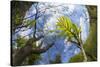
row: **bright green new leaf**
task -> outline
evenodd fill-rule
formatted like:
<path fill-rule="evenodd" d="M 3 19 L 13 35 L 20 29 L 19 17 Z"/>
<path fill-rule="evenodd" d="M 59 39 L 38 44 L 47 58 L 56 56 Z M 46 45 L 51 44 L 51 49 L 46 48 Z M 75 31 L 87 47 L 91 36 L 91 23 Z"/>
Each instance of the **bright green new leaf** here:
<path fill-rule="evenodd" d="M 76 24 L 72 23 L 72 22 L 69 17 L 61 16 L 63 17 L 58 18 L 57 26 L 57 30 L 60 30 L 62 35 L 66 35 L 66 37 L 71 38 L 76 38 L 77 35 L 78 37 L 81 31 L 80 27 L 79 29 L 78 26 Z"/>

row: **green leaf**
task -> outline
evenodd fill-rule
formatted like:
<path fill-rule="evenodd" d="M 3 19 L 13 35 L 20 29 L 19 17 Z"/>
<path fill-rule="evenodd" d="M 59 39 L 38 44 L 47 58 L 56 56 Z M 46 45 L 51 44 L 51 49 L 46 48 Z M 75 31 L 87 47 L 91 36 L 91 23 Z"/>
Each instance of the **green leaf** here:
<path fill-rule="evenodd" d="M 27 20 L 26 23 L 27 26 L 32 27 L 36 24 L 36 20 L 32 19 L 34 20 Z"/>
<path fill-rule="evenodd" d="M 32 27 L 36 24 L 36 20 L 31 20 L 30 23 L 30 27 Z"/>
<path fill-rule="evenodd" d="M 72 22 L 69 17 L 61 16 L 63 17 L 58 18 L 57 26 L 57 30 L 60 30 L 62 35 L 66 35 L 66 37 L 71 38 L 76 38 L 77 35 L 78 37 L 81 31 L 80 27 L 79 29 L 78 26 L 76 24 L 72 23 Z"/>
<path fill-rule="evenodd" d="M 57 30 L 51 30 L 48 32 L 52 33 L 56 31 Z"/>
<path fill-rule="evenodd" d="M 19 35 L 16 41 L 17 45 L 17 47 L 21 47 L 20 48 L 24 46 L 27 40 L 27 39 L 24 38 L 20 36 Z"/>

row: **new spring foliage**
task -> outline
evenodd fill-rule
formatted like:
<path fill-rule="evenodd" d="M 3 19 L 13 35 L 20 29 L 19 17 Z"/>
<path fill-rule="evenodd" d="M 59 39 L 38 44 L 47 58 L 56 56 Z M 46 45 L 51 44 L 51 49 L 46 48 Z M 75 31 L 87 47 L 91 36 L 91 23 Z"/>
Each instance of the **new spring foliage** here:
<path fill-rule="evenodd" d="M 61 16 L 63 17 L 58 18 L 57 26 L 57 30 L 60 30 L 62 32 L 59 34 L 64 35 L 69 39 L 70 39 L 74 38 L 78 40 L 79 39 L 79 35 L 81 31 L 81 28 L 80 28 L 75 24 L 71 21 L 69 17 Z"/>

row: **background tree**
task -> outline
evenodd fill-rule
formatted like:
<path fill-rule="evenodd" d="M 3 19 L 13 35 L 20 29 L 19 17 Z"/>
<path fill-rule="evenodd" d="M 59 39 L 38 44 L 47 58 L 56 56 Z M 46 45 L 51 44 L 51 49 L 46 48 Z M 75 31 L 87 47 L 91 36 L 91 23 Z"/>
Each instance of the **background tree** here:
<path fill-rule="evenodd" d="M 26 2 L 16 1 L 12 1 L 11 3 L 12 13 L 11 11 L 12 15 L 12 19 L 11 17 L 12 23 L 12 36 L 15 36 L 16 33 L 20 31 L 21 31 L 21 29 L 25 28 L 29 29 L 32 28 L 33 30 L 32 35 L 33 36 L 26 40 L 25 40 L 23 36 L 22 38 L 21 36 L 20 41 L 18 38 L 17 40 L 18 43 L 17 44 L 20 44 L 20 49 L 14 49 L 15 52 L 15 50 L 17 51 L 13 54 L 12 55 L 12 61 L 11 65 L 15 65 L 14 66 L 18 65 L 22 65 L 24 60 L 29 56 L 30 58 L 30 55 L 34 54 L 38 54 L 37 56 L 41 54 L 42 53 L 46 52 L 48 49 L 54 45 L 54 43 L 52 43 L 46 46 L 47 47 L 40 48 L 42 47 L 42 43 L 41 42 L 40 46 L 36 47 L 35 44 L 36 46 L 36 41 L 41 40 L 39 39 L 44 38 L 44 35 L 43 34 L 37 37 L 36 36 L 37 30 L 36 32 L 37 28 L 37 24 L 36 20 L 43 15 L 44 12 L 45 14 L 45 11 L 43 11 L 50 8 L 45 8 L 42 12 L 42 9 L 40 12 L 38 9 L 38 3 Z M 29 17 L 24 18 L 26 17 L 24 17 L 26 12 L 28 11 L 26 10 L 30 10 L 29 9 L 32 4 L 34 4 L 34 5 L 36 12 L 35 14 Z M 16 40 L 13 40 L 15 38 L 12 38 L 12 44 L 13 43 L 15 43 L 16 45 L 15 41 L 16 43 Z M 26 19 L 30 19 L 29 18 L 33 17 L 34 16 L 36 17 L 32 20 L 28 20 Z M 26 22 L 23 20 L 27 20 Z M 42 30 L 41 30 L 42 32 L 44 31 Z M 26 41 L 22 42 L 24 40 Z"/>

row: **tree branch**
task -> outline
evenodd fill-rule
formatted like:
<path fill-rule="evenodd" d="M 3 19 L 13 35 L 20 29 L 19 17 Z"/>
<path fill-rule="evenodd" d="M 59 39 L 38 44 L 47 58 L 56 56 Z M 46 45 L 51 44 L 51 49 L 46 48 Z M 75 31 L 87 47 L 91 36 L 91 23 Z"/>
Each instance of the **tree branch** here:
<path fill-rule="evenodd" d="M 81 49 L 81 48 L 78 42 L 71 40 L 69 40 L 70 42 L 76 44 L 77 47 Z"/>
<path fill-rule="evenodd" d="M 37 54 L 43 53 L 47 51 L 48 49 L 49 51 L 49 47 L 50 48 L 54 45 L 54 41 L 52 44 L 47 44 L 49 45 L 43 48 L 34 48 L 32 49 L 32 53 Z"/>
<path fill-rule="evenodd" d="M 32 46 L 33 42 L 35 42 L 45 36 L 40 36 L 40 37 L 36 39 L 32 38 L 27 41 L 26 45 L 17 52 L 13 57 L 12 61 L 12 65 L 17 66 L 22 64 L 22 63 L 25 59 L 25 58 L 33 53 L 34 54 L 38 54 L 46 52 L 48 49 L 49 51 L 49 47 L 50 49 L 54 44 L 54 42 L 51 44 L 45 47 L 41 48 L 33 48 Z"/>

